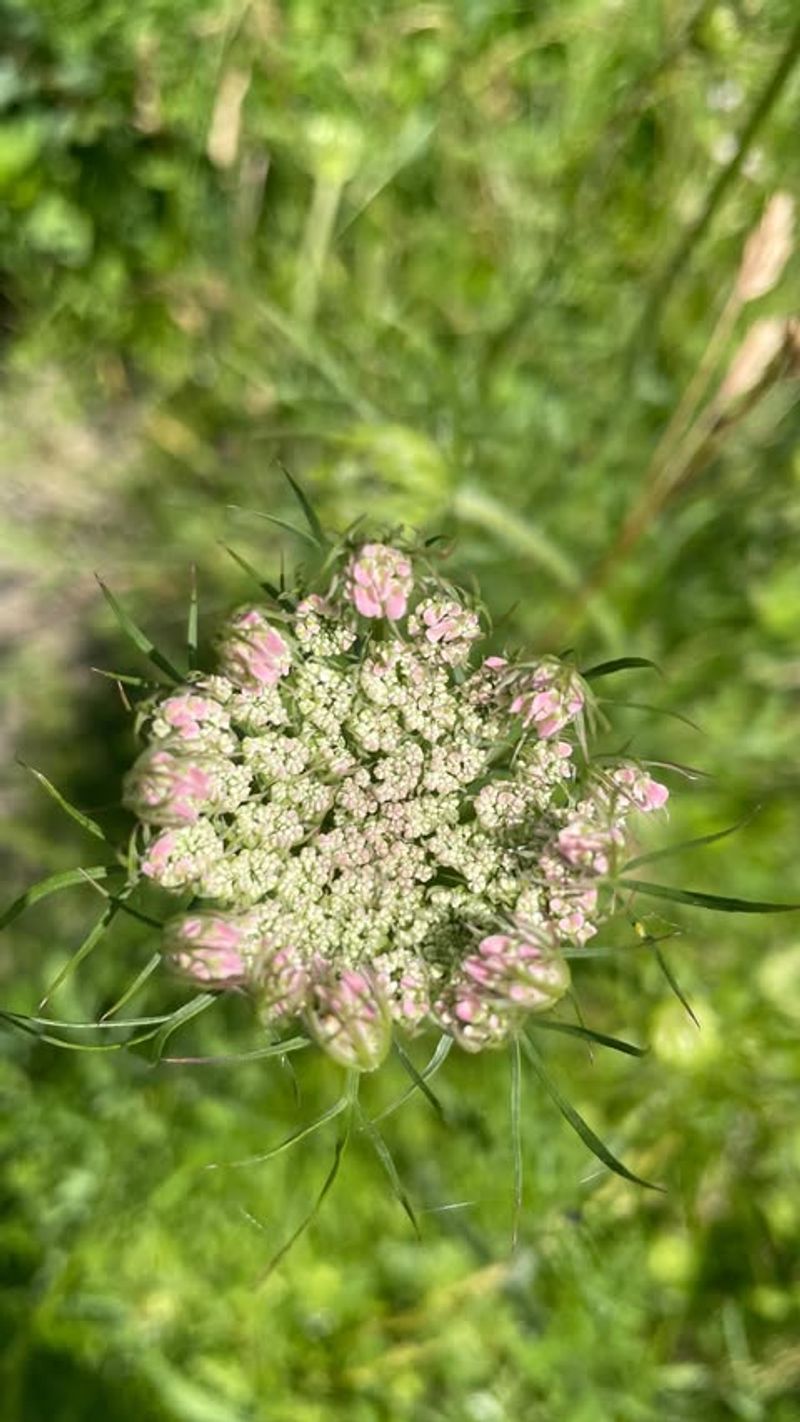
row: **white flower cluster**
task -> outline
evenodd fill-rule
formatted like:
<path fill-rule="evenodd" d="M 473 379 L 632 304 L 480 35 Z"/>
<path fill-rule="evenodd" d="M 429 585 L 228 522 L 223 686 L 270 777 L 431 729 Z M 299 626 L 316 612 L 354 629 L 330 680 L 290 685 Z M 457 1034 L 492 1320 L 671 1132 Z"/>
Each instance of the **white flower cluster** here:
<path fill-rule="evenodd" d="M 569 986 L 563 950 L 587 942 L 601 918 L 598 884 L 614 866 L 630 811 L 659 808 L 667 792 L 630 761 L 600 772 L 581 753 L 590 694 L 574 668 L 549 657 L 534 663 L 475 655 L 481 634 L 479 613 L 404 551 L 373 542 L 342 556 L 325 592 L 236 612 L 219 637 L 220 674 L 199 676 L 142 712 L 147 747 L 126 778 L 125 801 L 143 824 L 140 871 L 163 888 L 187 896 L 188 909 L 168 924 L 164 951 L 182 971 L 213 987 L 249 987 L 270 1027 L 297 1015 L 335 1059 L 371 1070 L 386 1052 L 394 1024 L 411 1033 L 435 1022 L 471 1051 L 496 1044 L 512 1031 L 521 1014 L 551 1006 Z"/>

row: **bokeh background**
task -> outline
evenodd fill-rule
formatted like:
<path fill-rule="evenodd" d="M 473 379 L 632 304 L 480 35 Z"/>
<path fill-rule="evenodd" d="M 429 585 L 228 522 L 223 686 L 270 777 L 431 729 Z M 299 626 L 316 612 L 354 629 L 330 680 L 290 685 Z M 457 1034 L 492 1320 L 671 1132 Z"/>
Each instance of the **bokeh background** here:
<path fill-rule="evenodd" d="M 706 834 L 753 814 L 738 835 L 658 866 L 666 883 L 763 898 L 799 899 L 800 465 L 797 449 L 797 263 L 784 217 L 742 255 L 772 196 L 797 191 L 800 32 L 792 0 L 536 0 L 440 0 L 407 5 L 370 0 L 0 0 L 0 174 L 2 799 L 3 897 L 97 854 L 14 758 L 34 764 L 112 831 L 125 826 L 115 804 L 132 747 L 130 720 L 114 685 L 90 669 L 144 670 L 97 591 L 98 572 L 167 651 L 180 655 L 192 563 L 197 567 L 205 631 L 249 586 L 226 544 L 270 576 L 300 552 L 253 511 L 294 516 L 281 462 L 304 484 L 324 519 L 340 528 L 359 514 L 457 536 L 453 575 L 477 575 L 509 638 L 541 650 L 572 645 L 583 663 L 624 655 L 654 658 L 662 669 L 609 680 L 618 746 L 706 771 L 692 780 L 671 772 L 672 809 L 651 843 Z M 419 1095 L 385 1125 L 423 1229 L 417 1242 L 373 1154 L 356 1139 L 319 1220 L 265 1285 L 258 1275 L 310 1204 L 331 1162 L 330 1132 L 261 1167 L 204 1170 L 267 1148 L 336 1098 L 334 1069 L 298 1060 L 297 1080 L 271 1062 L 155 1066 L 148 1051 L 70 1052 L 8 1030 L 1 1035 L 0 1408 L 4 1422 L 316 1422 L 340 1416 L 351 1422 L 791 1422 L 800 1417 L 798 920 L 710 914 L 675 906 L 668 961 L 702 1024 L 697 1030 L 642 947 L 586 963 L 577 984 L 588 1021 L 652 1047 L 641 1062 L 553 1036 L 546 1042 L 550 1072 L 604 1140 L 667 1192 L 653 1195 L 610 1175 L 590 1156 L 531 1078 L 524 1088 L 525 1205 L 518 1250 L 511 1255 L 512 1163 L 506 1057 L 451 1055 L 439 1080 L 446 1126 Z M 41 903 L 0 938 L 0 995 L 5 1006 L 29 1015 L 103 908 L 89 887 Z M 53 995 L 51 1015 L 89 1022 L 110 1005 L 153 952 L 146 928 L 127 921 Z M 238 1002 L 221 1003 L 170 1043 L 179 1054 L 240 1053 L 258 1046 L 257 1025 Z M 144 1014 L 180 1003 L 180 990 L 158 975 L 131 1004 Z M 368 1089 L 376 1110 L 404 1088 L 392 1068 Z"/>

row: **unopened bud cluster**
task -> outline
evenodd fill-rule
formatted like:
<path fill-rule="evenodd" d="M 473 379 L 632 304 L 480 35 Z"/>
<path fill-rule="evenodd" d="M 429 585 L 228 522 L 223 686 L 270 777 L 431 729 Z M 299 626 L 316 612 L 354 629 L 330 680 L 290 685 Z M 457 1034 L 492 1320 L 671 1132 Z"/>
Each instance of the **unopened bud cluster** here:
<path fill-rule="evenodd" d="M 176 968 L 205 987 L 248 989 L 270 1031 L 299 1019 L 329 1055 L 347 1066 L 370 1071 L 384 1059 L 395 1027 L 412 1034 L 434 1024 L 471 1052 L 500 1044 L 527 1014 L 551 1008 L 570 986 L 566 952 L 586 944 L 610 909 L 606 882 L 624 850 L 630 816 L 662 807 L 668 792 L 633 761 L 589 763 L 586 748 L 592 713 L 589 689 L 574 667 L 551 656 L 532 661 L 481 653 L 482 613 L 467 597 L 440 579 L 423 556 L 381 542 L 342 551 L 322 589 L 237 611 L 218 637 L 218 669 L 145 706 L 140 718 L 148 744 L 126 778 L 125 803 L 140 820 L 140 872 L 188 904 L 165 928 L 164 953 Z"/>

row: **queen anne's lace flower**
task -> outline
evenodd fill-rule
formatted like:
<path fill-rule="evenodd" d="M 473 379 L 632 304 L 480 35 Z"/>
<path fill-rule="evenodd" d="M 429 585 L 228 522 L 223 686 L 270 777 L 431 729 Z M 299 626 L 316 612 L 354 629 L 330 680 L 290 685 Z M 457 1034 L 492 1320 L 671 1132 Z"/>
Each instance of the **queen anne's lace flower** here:
<path fill-rule="evenodd" d="M 178 970 L 208 988 L 249 990 L 270 1032 L 297 1018 L 329 1055 L 348 1067 L 369 1071 L 383 1061 L 394 1029 L 413 1034 L 435 1024 L 471 1052 L 499 1045 L 529 1013 L 546 1010 L 561 998 L 570 984 L 565 952 L 580 950 L 610 911 L 608 884 L 626 844 L 629 816 L 661 808 L 668 792 L 634 761 L 586 763 L 593 708 L 589 689 L 574 667 L 553 657 L 520 661 L 509 655 L 472 656 L 482 630 L 478 611 L 404 550 L 369 542 L 339 559 L 326 586 L 236 613 L 218 638 L 219 668 L 147 705 L 139 719 L 148 744 L 125 780 L 125 803 L 139 817 L 140 872 L 168 891 L 193 895 L 197 903 L 166 926 L 163 953 Z"/>

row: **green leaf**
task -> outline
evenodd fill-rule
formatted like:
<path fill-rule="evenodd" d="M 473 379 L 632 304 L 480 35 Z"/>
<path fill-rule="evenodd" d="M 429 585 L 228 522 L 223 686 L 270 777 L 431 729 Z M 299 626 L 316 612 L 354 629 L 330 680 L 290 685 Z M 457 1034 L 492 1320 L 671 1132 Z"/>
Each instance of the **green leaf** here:
<path fill-rule="evenodd" d="M 625 873 L 634 868 L 669 857 L 688 849 L 697 848 L 717 842 L 735 833 L 749 823 L 757 812 L 757 809 L 732 826 L 720 831 L 682 841 L 638 856 L 627 862 L 621 871 Z"/>
<path fill-rule="evenodd" d="M 78 884 L 85 883 L 87 879 L 102 880 L 114 874 L 121 874 L 125 872 L 121 865 L 100 865 L 85 869 L 81 868 L 57 873 L 33 885 L 15 900 L 0 917 L 0 931 L 19 916 L 28 908 L 42 899 L 65 888 Z"/>
<path fill-rule="evenodd" d="M 157 648 L 132 619 L 101 579 L 97 577 L 98 583 L 121 628 L 138 649 L 146 656 L 163 672 L 178 684 L 184 680 L 184 676 Z"/>
<path fill-rule="evenodd" d="M 32 774 L 50 796 L 68 816 L 89 833 L 107 843 L 109 842 L 105 833 L 99 824 L 70 803 L 43 773 L 19 759 L 18 763 Z"/>
<path fill-rule="evenodd" d="M 640 1047 L 621 1039 L 594 1030 L 582 1025 L 549 1020 L 543 1016 L 531 1022 L 531 1029 L 536 1030 L 540 1029 L 577 1037 L 631 1056 L 640 1057 L 647 1055 L 649 1049 Z"/>
<path fill-rule="evenodd" d="M 236 504 L 229 504 L 227 507 L 256 517 L 269 522 L 285 531 L 290 533 L 315 549 L 318 547 L 316 539 L 302 529 L 288 521 L 277 516 L 252 509 L 248 509 Z"/>
<path fill-rule="evenodd" d="M 775 903 L 766 901 L 746 900 L 733 897 L 710 894 L 699 891 L 675 888 L 634 879 L 621 878 L 616 881 L 617 885 L 648 896 L 672 902 L 676 902 L 720 912 L 756 914 L 791 912 L 800 910 L 800 903 Z"/>
<path fill-rule="evenodd" d="M 359 1107 L 358 1116 L 360 1129 L 366 1134 L 390 1182 L 393 1193 L 407 1216 L 418 1239 L 421 1237 L 418 1221 L 409 1197 L 402 1183 L 397 1168 L 386 1141 L 376 1126 Z"/>
<path fill-rule="evenodd" d="M 638 657 L 621 657 L 597 664 L 581 673 L 584 680 L 593 680 L 625 670 L 639 668 L 647 668 L 653 670 L 662 675 L 661 669 L 650 659 Z"/>
<path fill-rule="evenodd" d="M 523 1048 L 537 1076 L 558 1109 L 589 1150 L 608 1168 L 623 1178 L 646 1188 L 659 1191 L 663 1188 L 645 1180 L 628 1169 L 605 1145 L 572 1105 L 563 1095 L 545 1067 L 541 1054 L 528 1037 L 523 1035 L 520 1039 Z"/>
<path fill-rule="evenodd" d="M 319 548 L 326 548 L 329 542 L 319 519 L 310 501 L 302 488 L 284 464 L 279 461 L 279 466 L 297 499 L 309 526 L 312 535 Z"/>

